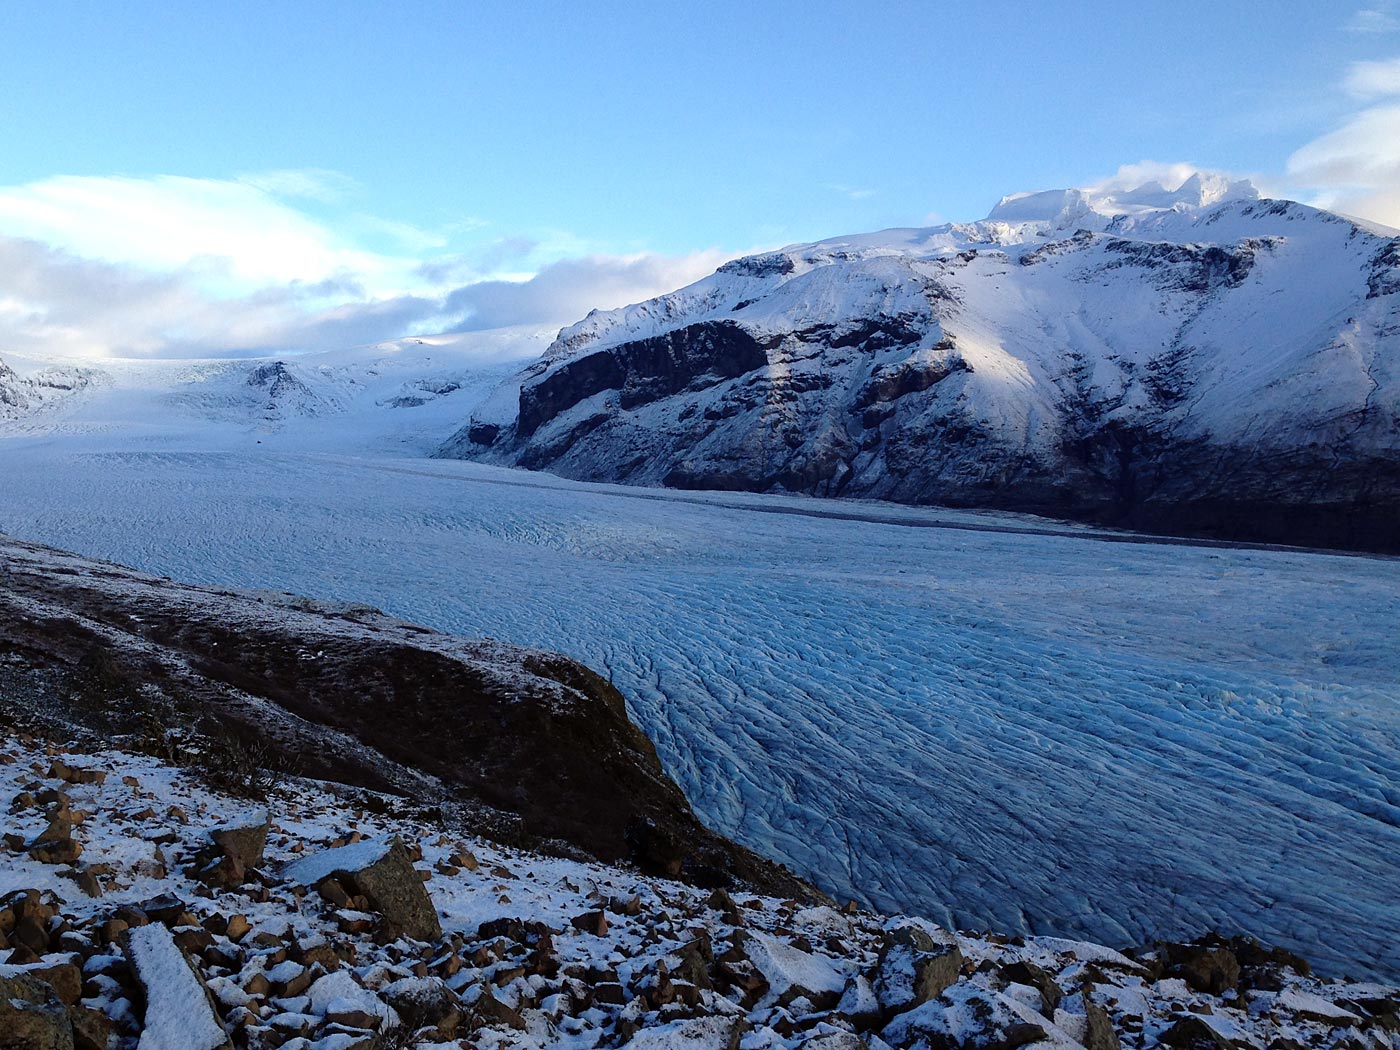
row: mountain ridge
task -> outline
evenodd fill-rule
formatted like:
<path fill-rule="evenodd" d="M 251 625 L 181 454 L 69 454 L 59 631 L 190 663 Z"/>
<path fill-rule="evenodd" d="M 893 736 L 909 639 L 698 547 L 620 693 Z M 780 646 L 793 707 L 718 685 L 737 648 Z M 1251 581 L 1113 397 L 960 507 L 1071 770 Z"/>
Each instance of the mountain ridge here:
<path fill-rule="evenodd" d="M 1171 533 L 1385 550 L 1400 548 L 1400 241 L 1305 204 L 1260 198 L 1248 183 L 1197 179 L 1170 192 L 1155 184 L 1115 194 L 1063 191 L 1005 197 L 983 222 L 839 237 L 734 260 L 685 289 L 615 311 L 597 312 L 562 330 L 544 354 L 442 446 L 437 454 L 550 471 L 581 480 L 700 488 L 790 492 L 1025 511 Z"/>

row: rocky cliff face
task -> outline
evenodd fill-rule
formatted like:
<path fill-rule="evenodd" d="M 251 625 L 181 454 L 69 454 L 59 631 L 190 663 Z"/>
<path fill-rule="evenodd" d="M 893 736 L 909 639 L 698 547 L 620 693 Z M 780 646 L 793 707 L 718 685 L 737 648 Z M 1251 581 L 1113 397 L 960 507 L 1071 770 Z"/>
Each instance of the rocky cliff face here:
<path fill-rule="evenodd" d="M 1258 199 L 1250 187 L 1193 180 L 1173 193 L 1154 186 L 1111 198 L 1071 191 L 1008 198 L 983 222 L 835 239 L 739 260 L 686 289 L 621 310 L 594 314 L 562 332 L 544 357 L 519 375 L 511 411 L 474 419 L 440 450 L 443 456 L 479 458 L 591 480 L 699 488 L 777 491 L 1022 510 L 1153 530 L 1345 547 L 1400 550 L 1400 241 L 1304 204 Z"/>
<path fill-rule="evenodd" d="M 785 895 L 815 893 L 787 872 L 708 830 L 696 819 L 678 786 L 666 775 L 648 738 L 630 721 L 621 694 L 590 670 L 562 656 L 489 642 L 454 638 L 391 619 L 369 608 L 324 605 L 286 595 L 241 593 L 192 587 L 0 537 L 0 706 L 99 731 L 103 736 L 158 733 L 179 743 L 179 733 L 196 730 L 200 740 L 229 733 L 307 775 L 394 792 L 446 813 L 461 810 L 505 840 L 546 845 L 606 861 L 631 860 L 643 868 L 709 885 L 751 884 Z"/>

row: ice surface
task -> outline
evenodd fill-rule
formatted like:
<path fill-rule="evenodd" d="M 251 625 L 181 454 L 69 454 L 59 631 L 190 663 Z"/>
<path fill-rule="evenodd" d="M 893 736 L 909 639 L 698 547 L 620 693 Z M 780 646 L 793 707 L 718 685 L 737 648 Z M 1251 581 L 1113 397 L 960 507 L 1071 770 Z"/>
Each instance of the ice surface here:
<path fill-rule="evenodd" d="M 99 431 L 91 413 L 67 431 L 28 428 L 0 438 L 0 530 L 200 583 L 280 589 L 374 606 L 438 628 L 561 650 L 612 676 L 700 813 L 718 828 L 785 861 L 836 894 L 960 927 L 1028 932 L 1121 945 L 1215 929 L 1246 931 L 1303 952 L 1327 971 L 1394 973 L 1400 965 L 1394 859 L 1400 852 L 1399 561 L 1097 540 L 1089 529 L 1048 529 L 1022 518 L 762 496 L 710 496 L 590 486 L 465 463 L 307 452 L 297 430 L 111 426 Z"/>

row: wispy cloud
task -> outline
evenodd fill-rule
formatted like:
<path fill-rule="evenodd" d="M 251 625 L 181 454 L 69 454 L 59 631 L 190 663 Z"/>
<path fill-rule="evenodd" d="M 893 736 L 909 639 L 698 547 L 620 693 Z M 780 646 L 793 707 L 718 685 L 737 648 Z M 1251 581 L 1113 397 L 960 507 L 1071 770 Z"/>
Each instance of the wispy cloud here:
<path fill-rule="evenodd" d="M 1351 64 L 1344 83 L 1349 93 L 1359 98 L 1366 99 L 1389 96 L 1400 96 L 1400 57 L 1376 61 L 1362 61 Z"/>
<path fill-rule="evenodd" d="M 561 324 L 582 318 L 589 310 L 635 303 L 689 284 L 717 268 L 729 256 L 718 251 L 702 251 L 678 257 L 649 254 L 626 256 L 590 256 L 568 259 L 546 266 L 526 281 L 483 281 L 461 287 L 446 297 L 447 311 L 463 315 L 459 330 L 475 330 L 541 322 L 542 317 Z"/>
<path fill-rule="evenodd" d="M 1392 0 L 1381 0 L 1354 11 L 1345 24 L 1346 32 L 1362 35 L 1384 35 L 1400 32 L 1400 4 Z"/>
<path fill-rule="evenodd" d="M 878 191 L 873 189 L 852 187 L 839 184 L 826 184 L 825 188 L 842 195 L 853 201 L 859 201 L 869 199 L 878 195 Z"/>
<path fill-rule="evenodd" d="M 329 169 L 282 169 L 273 171 L 249 173 L 237 176 L 236 181 L 278 197 L 307 199 L 329 203 L 338 203 L 354 198 L 363 192 L 361 185 L 350 176 Z"/>

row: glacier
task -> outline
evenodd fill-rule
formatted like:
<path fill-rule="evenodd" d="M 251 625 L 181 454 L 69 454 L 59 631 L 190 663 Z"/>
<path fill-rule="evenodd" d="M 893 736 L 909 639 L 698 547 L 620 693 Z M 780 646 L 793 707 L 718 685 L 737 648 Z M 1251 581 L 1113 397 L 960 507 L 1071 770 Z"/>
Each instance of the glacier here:
<path fill-rule="evenodd" d="M 422 455 L 511 368 L 458 369 L 459 389 L 415 408 L 384 408 L 406 378 L 377 363 L 357 379 L 296 364 L 290 369 L 319 402 L 341 398 L 334 426 L 301 411 L 229 425 L 249 367 L 158 364 L 115 366 L 63 410 L 0 427 L 0 531 L 198 583 L 278 589 L 367 604 L 440 629 L 562 650 L 615 681 L 700 814 L 718 830 L 783 861 L 830 891 L 882 909 L 915 911 L 955 927 L 1021 931 L 1124 945 L 1212 929 L 1243 931 L 1307 953 L 1322 968 L 1400 972 L 1395 857 L 1400 855 L 1400 656 L 1400 560 L 1225 546 L 1184 545 L 1018 515 L 756 494 L 709 494 L 601 485 Z"/>
<path fill-rule="evenodd" d="M 547 375 L 587 345 L 616 342 L 710 308 L 688 297 L 774 283 L 758 256 L 685 293 L 588 319 L 560 334 L 527 329 L 418 339 L 279 361 L 38 361 L 0 354 L 0 531 L 200 584 L 281 590 L 363 604 L 442 630 L 561 650 L 611 677 L 704 820 L 833 892 L 881 910 L 925 914 L 948 926 L 1085 939 L 1122 946 L 1216 930 L 1248 933 L 1306 954 L 1325 972 L 1400 973 L 1396 863 L 1400 845 L 1400 559 L 1174 541 L 1020 514 L 771 493 L 705 492 L 586 482 L 480 462 L 430 458 L 471 420 L 507 432 L 519 409 L 523 374 Z M 1080 262 L 1110 250 L 1072 232 L 1085 223 L 1188 241 L 1207 211 L 1235 242 L 1265 221 L 1286 241 L 1330 245 L 1350 261 L 1280 306 L 1277 295 L 1247 306 L 1286 336 L 1313 303 L 1375 277 L 1380 291 L 1350 331 L 1385 320 L 1391 270 L 1373 265 L 1384 236 L 1297 206 L 1262 213 L 1247 186 L 1201 183 L 1169 192 L 1135 191 L 1112 200 L 1066 191 L 1004 199 L 982 231 L 984 251 L 956 268 L 966 228 L 887 233 L 824 243 L 809 293 L 884 310 L 880 268 L 899 270 L 911 244 L 970 277 L 963 309 L 991 318 L 1006 245 L 1034 226 L 1055 249 L 1017 278 L 1069 286 Z M 1318 420 L 1360 421 L 1385 452 L 1382 405 L 1394 400 L 1393 341 L 1335 340 L 1333 324 L 1316 354 L 1308 340 L 1259 349 L 1195 398 L 1220 426 L 1243 404 L 1254 428 L 1280 415 L 1308 442 Z M 990 327 L 958 335 L 984 384 L 981 403 L 1029 432 L 1052 425 L 1051 350 L 1034 342 L 1047 331 L 1031 311 L 1015 333 L 1038 357 L 1002 353 Z M 1078 372 L 1130 413 L 1151 392 L 1105 355 Z M 1120 306 L 1155 330 L 1175 322 L 1122 288 L 1103 314 L 1072 318 L 1081 351 Z M 1306 257 L 1277 242 L 1258 265 L 1302 273 Z M 835 281 L 842 252 L 862 280 Z M 774 302 L 744 307 L 787 324 Z M 575 415 L 610 403 L 605 391 Z M 690 393 L 719 406 L 709 386 Z"/>

